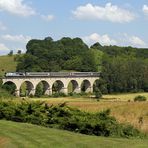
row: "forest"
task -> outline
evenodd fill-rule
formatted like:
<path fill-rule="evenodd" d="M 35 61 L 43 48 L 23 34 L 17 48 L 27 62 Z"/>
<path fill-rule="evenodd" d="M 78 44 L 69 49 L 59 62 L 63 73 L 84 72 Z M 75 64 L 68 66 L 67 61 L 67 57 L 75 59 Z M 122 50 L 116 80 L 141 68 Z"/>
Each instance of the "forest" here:
<path fill-rule="evenodd" d="M 76 71 L 87 72 L 91 71 L 95 72 L 97 71 L 101 72 L 101 76 L 100 80 L 97 84 L 100 90 L 104 94 L 113 93 L 136 92 L 144 92 L 142 91 L 148 92 L 148 49 L 136 48 L 130 47 L 107 46 L 103 46 L 99 43 L 96 43 L 90 47 L 84 43 L 82 39 L 78 38 L 74 38 L 64 37 L 62 39 L 55 41 L 50 37 L 46 37 L 45 39 L 41 40 L 33 39 L 28 42 L 26 46 L 27 51 L 24 55 L 18 58 L 17 71 L 34 71 L 38 72 L 42 71 L 46 72 L 57 71 L 55 72 L 62 71 Z"/>

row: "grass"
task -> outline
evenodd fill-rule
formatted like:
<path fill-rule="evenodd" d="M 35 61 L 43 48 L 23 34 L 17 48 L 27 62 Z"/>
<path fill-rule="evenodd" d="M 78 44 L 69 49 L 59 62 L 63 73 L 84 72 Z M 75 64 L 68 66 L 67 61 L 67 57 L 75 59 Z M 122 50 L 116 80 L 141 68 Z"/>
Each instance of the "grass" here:
<path fill-rule="evenodd" d="M 9 121 L 0 120 L 0 147 L 3 148 L 47 148 L 76 148 L 119 148 L 117 147 L 124 148 L 139 148 L 139 147 L 143 148 L 147 148 L 148 144 L 148 140 L 146 139 L 133 139 L 113 138 L 109 138 L 92 136 L 84 135 L 70 132 L 61 130 L 47 128 L 29 124 L 23 123 L 17 123 Z"/>
<path fill-rule="evenodd" d="M 5 56 L 0 56 L 0 76 L 4 76 L 5 72 L 11 72 L 16 71 L 16 67 L 17 63 L 18 62 L 14 61 L 14 59 L 16 55 L 9 56 L 7 55 Z"/>
<path fill-rule="evenodd" d="M 145 96 L 148 100 L 148 93 L 142 92 L 144 93 L 133 93 L 119 94 L 106 95 L 102 96 L 107 100 L 112 100 L 116 101 L 114 100 L 119 101 L 129 101 L 127 100 L 133 101 L 133 100 L 136 96 L 140 95 Z"/>
<path fill-rule="evenodd" d="M 129 123 L 133 125 L 135 127 L 147 133 L 148 133 L 148 101 L 144 102 L 134 102 L 133 100 L 135 96 L 139 95 L 143 95 L 147 97 L 148 100 L 148 93 L 136 93 L 132 94 L 128 93 L 129 94 L 106 95 L 104 97 L 103 95 L 104 99 L 98 102 L 94 99 L 92 98 L 74 98 L 70 97 L 64 98 L 52 98 L 48 99 L 42 98 L 44 99 L 32 99 L 35 100 L 42 100 L 47 102 L 50 104 L 57 104 L 65 102 L 70 106 L 75 107 L 88 112 L 98 112 L 107 109 L 111 109 L 111 115 L 113 115 L 119 122 L 124 123 Z M 139 122 L 139 118 L 142 117 L 143 121 L 143 123 Z M 127 101 L 130 100 L 132 101 Z"/>

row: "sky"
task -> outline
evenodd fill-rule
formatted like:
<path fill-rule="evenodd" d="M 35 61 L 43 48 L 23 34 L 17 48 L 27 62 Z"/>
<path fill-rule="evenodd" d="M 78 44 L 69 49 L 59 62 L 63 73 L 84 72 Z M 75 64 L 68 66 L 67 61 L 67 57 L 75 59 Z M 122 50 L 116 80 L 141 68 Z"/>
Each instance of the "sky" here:
<path fill-rule="evenodd" d="M 4 55 L 9 53 L 12 49 L 16 54 L 19 49 L 23 52 L 27 51 L 26 50 L 26 45 L 29 40 L 34 39 L 43 39 L 49 36 L 53 38 L 53 40 L 58 40 L 64 37 L 69 37 L 73 38 L 78 37 L 82 38 L 85 43 L 89 46 L 97 42 L 101 43 L 103 45 L 131 46 L 141 48 L 148 48 L 148 0 L 83 0 L 76 0 L 72 1 L 66 0 L 0 0 L 0 55 Z"/>

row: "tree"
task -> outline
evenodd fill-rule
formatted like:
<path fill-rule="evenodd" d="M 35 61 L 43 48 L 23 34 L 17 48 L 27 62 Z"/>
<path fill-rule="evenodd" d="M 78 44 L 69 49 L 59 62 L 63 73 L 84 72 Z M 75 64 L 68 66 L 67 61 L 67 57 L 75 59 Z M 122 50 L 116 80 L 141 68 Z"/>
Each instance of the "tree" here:
<path fill-rule="evenodd" d="M 95 55 L 89 48 L 80 38 L 76 38 L 72 39 L 67 37 L 65 37 L 57 41 L 53 41 L 51 37 L 48 37 L 43 40 L 36 40 L 34 39 L 29 41 L 26 46 L 27 50 L 25 55 L 21 57 L 20 57 L 18 66 L 17 67 L 17 71 L 58 71 L 65 70 L 84 71 L 97 71 L 97 66 L 96 61 L 94 57 Z"/>
<path fill-rule="evenodd" d="M 14 55 L 13 54 L 13 50 L 9 50 L 11 51 L 7 54 L 10 56 Z"/>
<path fill-rule="evenodd" d="M 11 94 L 14 94 L 15 92 L 16 87 L 14 83 L 10 82 L 8 82 L 3 85 L 1 87 L 6 90 Z"/>
<path fill-rule="evenodd" d="M 35 96 L 37 97 L 41 97 L 43 94 L 43 88 L 42 83 L 39 83 L 36 88 Z"/>
<path fill-rule="evenodd" d="M 98 101 L 101 97 L 102 99 L 102 94 L 100 90 L 97 88 L 95 88 L 95 97 Z"/>
<path fill-rule="evenodd" d="M 21 54 L 21 52 L 23 51 L 19 50 L 18 49 L 17 54 Z"/>

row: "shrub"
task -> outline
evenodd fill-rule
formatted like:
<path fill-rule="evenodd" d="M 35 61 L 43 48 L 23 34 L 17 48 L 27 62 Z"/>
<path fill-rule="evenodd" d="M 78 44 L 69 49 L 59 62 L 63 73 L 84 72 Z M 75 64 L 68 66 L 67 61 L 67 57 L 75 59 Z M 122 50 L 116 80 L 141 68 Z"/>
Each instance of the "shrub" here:
<path fill-rule="evenodd" d="M 70 96 L 74 98 L 78 98 L 81 97 L 81 94 L 79 93 L 72 92 L 68 94 Z"/>
<path fill-rule="evenodd" d="M 65 94 L 61 92 L 56 92 L 58 93 L 54 93 L 52 96 L 55 98 L 62 97 L 66 97 L 66 94 Z"/>
<path fill-rule="evenodd" d="M 12 101 L 0 101 L 0 119 L 4 119 L 9 120 L 20 122 L 25 122 L 44 126 L 54 128 L 58 128 L 80 133 L 84 134 L 102 136 L 106 136 L 131 137 L 140 137 L 142 134 L 136 129 L 133 126 L 124 124 L 120 124 L 114 117 L 110 116 L 110 110 L 106 110 L 101 112 L 95 113 L 89 113 L 76 109 L 69 107 L 64 103 L 54 106 L 53 105 L 49 106 L 46 103 L 42 102 L 32 102 L 22 101 L 18 102 Z"/>
<path fill-rule="evenodd" d="M 35 96 L 32 94 L 30 94 L 29 97 L 32 98 Z"/>
<path fill-rule="evenodd" d="M 95 98 L 98 99 L 102 98 L 102 93 L 101 92 L 97 87 L 95 90 Z"/>
<path fill-rule="evenodd" d="M 136 96 L 134 99 L 134 101 L 146 101 L 148 99 L 144 96 L 138 95 L 140 96 Z"/>
<path fill-rule="evenodd" d="M 36 97 L 40 98 L 43 94 L 43 92 L 42 83 L 39 83 L 36 88 L 35 95 Z"/>

